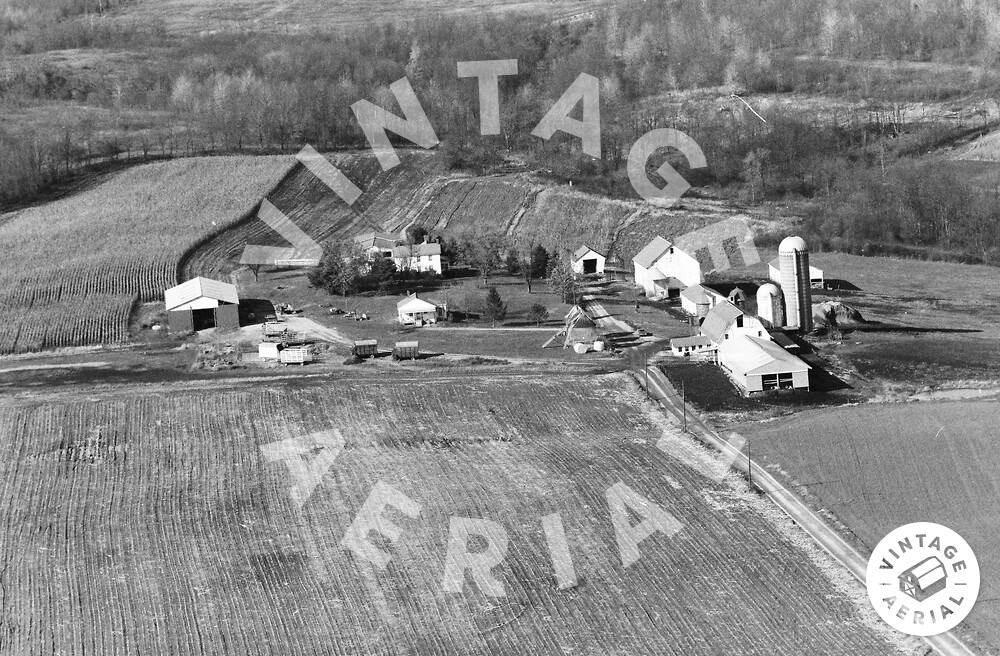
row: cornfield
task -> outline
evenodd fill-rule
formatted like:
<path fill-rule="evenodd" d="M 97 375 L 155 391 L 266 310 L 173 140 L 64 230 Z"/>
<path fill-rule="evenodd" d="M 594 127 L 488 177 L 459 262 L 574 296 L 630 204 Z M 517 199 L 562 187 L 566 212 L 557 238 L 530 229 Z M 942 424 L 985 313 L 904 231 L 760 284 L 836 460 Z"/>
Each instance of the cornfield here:
<path fill-rule="evenodd" d="M 114 174 L 93 188 L 61 200 L 0 217 L 0 242 L 5 246 L 5 265 L 0 274 L 0 313 L 4 317 L 0 333 L 0 353 L 22 352 L 54 347 L 117 342 L 127 339 L 129 315 L 135 303 L 161 300 L 165 289 L 177 284 L 178 263 L 184 254 L 212 234 L 242 219 L 287 174 L 294 160 L 287 157 L 223 157 L 189 159 L 143 165 Z"/>

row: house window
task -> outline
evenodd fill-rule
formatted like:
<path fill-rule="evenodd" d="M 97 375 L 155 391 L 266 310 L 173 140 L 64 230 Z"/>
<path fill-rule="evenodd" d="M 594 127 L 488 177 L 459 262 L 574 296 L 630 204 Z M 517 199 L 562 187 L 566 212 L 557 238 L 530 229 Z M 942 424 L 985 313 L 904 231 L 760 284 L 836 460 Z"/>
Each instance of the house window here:
<path fill-rule="evenodd" d="M 740 328 L 744 327 L 743 316 L 741 315 L 736 317 L 736 326 Z"/>

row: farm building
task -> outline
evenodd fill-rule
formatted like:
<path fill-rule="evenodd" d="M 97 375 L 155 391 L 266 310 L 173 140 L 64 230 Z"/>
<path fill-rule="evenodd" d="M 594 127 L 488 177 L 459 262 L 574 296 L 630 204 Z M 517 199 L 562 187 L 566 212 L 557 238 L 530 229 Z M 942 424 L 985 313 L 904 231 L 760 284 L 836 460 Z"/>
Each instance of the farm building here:
<path fill-rule="evenodd" d="M 690 315 L 697 317 L 703 317 L 723 299 L 719 293 L 712 289 L 699 284 L 695 284 L 687 287 L 681 292 L 680 296 L 682 309 Z"/>
<path fill-rule="evenodd" d="M 425 238 L 424 243 L 409 245 L 400 245 L 392 248 L 391 255 L 393 260 L 400 271 L 433 272 L 441 275 L 447 263 L 442 259 L 440 243 L 428 243 Z"/>
<path fill-rule="evenodd" d="M 809 374 L 810 366 L 768 339 L 742 334 L 723 341 L 719 346 L 717 356 L 720 367 L 725 370 L 745 394 L 780 389 L 809 389 Z"/>
<path fill-rule="evenodd" d="M 703 279 L 700 263 L 693 257 L 675 246 L 664 238 L 657 236 L 633 258 L 636 285 L 642 286 L 647 297 L 655 297 L 670 296 L 672 289 L 676 293 L 689 286 L 702 283 Z"/>
<path fill-rule="evenodd" d="M 824 271 L 815 266 L 809 265 L 809 274 L 811 287 L 825 288 L 825 282 Z M 768 264 L 769 278 L 775 283 L 781 285 L 780 257 L 772 259 Z"/>
<path fill-rule="evenodd" d="M 752 336 L 770 341 L 770 336 L 761 322 L 755 317 L 747 314 L 730 302 L 723 300 L 709 311 L 701 327 L 701 334 L 710 339 L 718 346 L 725 342 L 739 336 Z"/>
<path fill-rule="evenodd" d="M 222 329 L 239 329 L 239 296 L 235 285 L 201 277 L 196 278 L 166 290 L 164 294 L 171 332 L 185 332 L 214 327 Z"/>
<path fill-rule="evenodd" d="M 432 324 L 447 318 L 447 306 L 418 298 L 416 294 L 411 294 L 397 303 L 398 321 L 402 324 L 420 326 L 426 324 Z"/>
<path fill-rule="evenodd" d="M 747 297 L 746 293 L 738 286 L 731 291 L 727 297 L 727 300 L 741 309 L 745 308 Z"/>
<path fill-rule="evenodd" d="M 393 351 L 393 358 L 397 360 L 407 359 L 416 360 L 419 356 L 419 345 L 418 341 L 408 341 L 404 342 L 396 342 Z"/>
<path fill-rule="evenodd" d="M 392 251 L 396 246 L 398 240 L 396 236 L 390 233 L 373 232 L 360 235 L 354 238 L 354 244 L 367 254 L 373 254 L 387 258 L 392 257 Z"/>
<path fill-rule="evenodd" d="M 670 346 L 673 354 L 679 356 L 689 356 L 693 354 L 707 353 L 714 349 L 714 345 L 710 338 L 700 335 L 691 337 L 675 338 L 670 340 Z"/>
<path fill-rule="evenodd" d="M 604 274 L 605 266 L 607 260 L 606 256 L 585 245 L 574 253 L 571 263 L 572 268 L 575 273 L 581 275 L 600 275 Z"/>
<path fill-rule="evenodd" d="M 930 556 L 904 571 L 898 577 L 901 591 L 920 603 L 945 588 L 947 583 L 947 572 L 943 563 L 935 556 Z"/>

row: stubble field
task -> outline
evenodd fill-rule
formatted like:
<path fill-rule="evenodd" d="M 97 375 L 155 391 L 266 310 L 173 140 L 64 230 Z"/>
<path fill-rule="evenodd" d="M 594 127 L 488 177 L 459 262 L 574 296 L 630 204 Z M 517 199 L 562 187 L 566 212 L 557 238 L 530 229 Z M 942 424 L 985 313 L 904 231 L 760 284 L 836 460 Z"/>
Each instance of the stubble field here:
<path fill-rule="evenodd" d="M 842 529 L 849 532 L 863 553 L 869 552 L 890 529 L 910 522 L 927 521 L 943 524 L 963 535 L 976 554 L 983 575 L 980 598 L 965 623 L 992 644 L 982 653 L 996 653 L 1000 642 L 1000 586 L 996 585 L 1000 574 L 1000 520 L 997 513 L 1000 486 L 995 445 L 1000 433 L 1000 406 L 994 401 L 949 401 L 863 405 L 805 412 L 794 417 L 739 427 L 740 432 L 748 438 L 755 458 L 761 458 L 787 476 L 815 505 L 835 515 Z"/>
<path fill-rule="evenodd" d="M 633 383 L 623 377 L 494 376 L 483 377 L 315 382 L 219 385 L 204 389 L 111 389 L 92 399 L 86 390 L 0 400 L 0 521 L 3 525 L 0 652 L 24 654 L 157 654 L 170 653 L 265 654 L 423 653 L 889 654 L 915 645 L 893 642 L 874 618 L 861 590 L 766 502 L 746 493 L 743 482 L 731 477 L 718 483 L 701 473 L 708 455 L 672 431 L 657 448 L 662 429 L 642 405 Z M 456 516 L 497 521 L 510 539 L 505 558 L 490 571 L 506 595 L 490 597 L 468 573 L 460 592 L 445 592 L 442 585 L 451 522 Z M 339 543 L 364 502 L 381 481 L 421 506 L 416 517 L 389 508 L 385 516 L 402 530 L 394 540 L 370 536 L 375 545 L 393 557 L 384 571 L 367 565 Z M 621 482 L 662 509 L 681 522 L 681 530 L 670 536 L 655 532 L 640 543 L 640 558 L 626 569 L 621 562 L 606 493 Z M 344 437 L 342 452 L 313 448 L 306 453 L 333 463 L 298 511 L 289 493 L 294 480 L 284 461 L 266 459 L 267 445 L 335 429 Z M 540 518 L 560 513 L 578 585 L 558 591 Z M 473 552 L 486 548 L 484 539 L 473 537 L 466 546 Z"/>

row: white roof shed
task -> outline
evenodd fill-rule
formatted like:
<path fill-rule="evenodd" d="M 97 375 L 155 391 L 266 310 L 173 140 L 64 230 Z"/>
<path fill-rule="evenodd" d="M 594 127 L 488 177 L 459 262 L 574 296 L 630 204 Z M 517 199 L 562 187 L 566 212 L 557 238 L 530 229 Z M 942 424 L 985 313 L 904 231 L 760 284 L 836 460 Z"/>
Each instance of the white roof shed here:
<path fill-rule="evenodd" d="M 198 277 L 171 288 L 164 291 L 166 311 L 177 311 L 215 308 L 223 304 L 239 304 L 238 290 L 234 285 L 202 277 Z"/>

